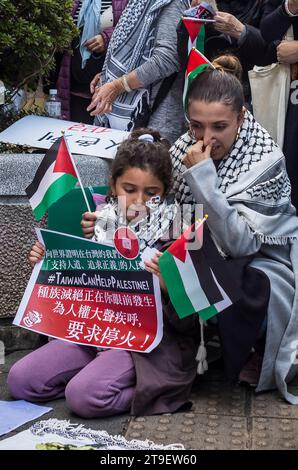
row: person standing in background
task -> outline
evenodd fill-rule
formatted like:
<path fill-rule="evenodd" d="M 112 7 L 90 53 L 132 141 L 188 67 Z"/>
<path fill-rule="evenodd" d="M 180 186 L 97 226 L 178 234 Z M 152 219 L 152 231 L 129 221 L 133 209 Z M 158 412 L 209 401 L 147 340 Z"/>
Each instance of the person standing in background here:
<path fill-rule="evenodd" d="M 283 150 L 285 155 L 287 169 L 292 188 L 292 203 L 298 210 L 298 160 L 297 155 L 298 133 L 298 0 L 267 0 L 265 7 L 264 17 L 261 23 L 261 32 L 265 40 L 269 42 L 272 41 L 277 41 L 277 62 L 291 65 L 291 77 L 290 94 L 286 118 Z M 284 37 L 291 26 L 293 27 L 294 40 L 285 40 Z"/>
<path fill-rule="evenodd" d="M 95 74 L 101 71 L 104 61 L 107 48 L 114 29 L 128 1 L 129 0 L 75 0 L 72 9 L 72 15 L 80 30 L 80 35 L 72 42 L 72 54 L 66 53 L 63 55 L 59 69 L 56 86 L 58 90 L 59 97 L 62 103 L 62 119 L 93 124 L 93 119 L 86 110 L 91 98 L 90 89 L 90 83 Z"/>
<path fill-rule="evenodd" d="M 98 82 L 99 76 L 96 76 L 91 85 L 92 99 L 91 103 L 87 109 L 92 116 L 96 116 L 95 123 L 102 126 L 128 131 L 137 128 L 148 126 L 159 130 L 165 138 L 172 142 L 185 130 L 185 121 L 182 101 L 183 75 L 179 62 L 177 50 L 177 37 L 176 28 L 184 10 L 189 7 L 189 2 L 185 0 L 130 0 L 116 28 L 109 46 L 101 77 L 100 87 Z"/>

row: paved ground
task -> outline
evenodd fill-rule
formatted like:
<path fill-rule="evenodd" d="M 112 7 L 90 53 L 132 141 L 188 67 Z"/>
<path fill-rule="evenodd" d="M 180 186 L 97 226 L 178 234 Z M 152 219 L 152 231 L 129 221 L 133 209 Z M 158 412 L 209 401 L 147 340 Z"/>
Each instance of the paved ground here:
<path fill-rule="evenodd" d="M 236 449 L 240 450 L 257 449 L 298 449 L 298 407 L 288 405 L 284 400 L 280 399 L 276 392 L 255 395 L 253 391 L 242 386 L 232 386 L 225 380 L 220 363 L 216 363 L 208 372 L 194 387 L 192 398 L 194 405 L 190 412 L 136 418 L 126 415 L 104 419 L 82 420 L 67 409 L 63 399 L 46 403 L 54 410 L 40 419 L 56 418 L 61 419 L 68 419 L 75 423 L 83 423 L 88 427 L 98 430 L 105 430 L 111 434 L 122 434 L 128 439 L 149 439 L 159 444 L 183 443 L 186 449 L 220 449 Z M 18 351 L 7 356 L 5 365 L 0 367 L 0 400 L 10 400 L 6 385 L 7 373 L 12 364 L 29 351 Z M 290 387 L 291 392 L 298 393 L 298 379 Z M 29 427 L 28 424 L 5 436 L 8 437 Z"/>

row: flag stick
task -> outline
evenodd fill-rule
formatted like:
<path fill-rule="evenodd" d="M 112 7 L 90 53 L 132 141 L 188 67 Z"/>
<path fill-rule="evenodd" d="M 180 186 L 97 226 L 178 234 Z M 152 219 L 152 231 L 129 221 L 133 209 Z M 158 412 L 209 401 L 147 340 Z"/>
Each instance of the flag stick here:
<path fill-rule="evenodd" d="M 185 16 L 182 16 L 182 19 L 185 19 L 191 21 L 197 22 L 202 24 L 215 23 L 215 20 L 211 19 L 203 19 Z"/>
<path fill-rule="evenodd" d="M 64 132 L 62 132 L 62 137 L 64 140 L 71 160 L 76 172 L 78 179 L 79 184 L 81 188 L 84 198 L 88 211 L 91 212 L 91 210 L 86 194 L 82 184 L 80 176 L 76 166 L 71 152 L 68 145 L 67 140 L 65 136 Z"/>
<path fill-rule="evenodd" d="M 203 218 L 204 219 L 200 219 L 200 218 L 195 221 L 195 229 L 196 230 L 200 228 L 208 218 L 208 214 L 205 214 Z M 196 225 L 197 224 L 198 222 L 198 225 Z"/>

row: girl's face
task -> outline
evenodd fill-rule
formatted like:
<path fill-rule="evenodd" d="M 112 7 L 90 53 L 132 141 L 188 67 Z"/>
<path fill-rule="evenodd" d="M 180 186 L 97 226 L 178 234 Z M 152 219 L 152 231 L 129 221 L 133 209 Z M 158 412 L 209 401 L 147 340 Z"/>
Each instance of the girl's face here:
<path fill-rule="evenodd" d="M 126 215 L 128 221 L 132 220 L 147 213 L 149 209 L 145 205 L 145 203 L 155 196 L 163 197 L 165 189 L 164 185 L 157 176 L 156 176 L 149 170 L 142 169 L 135 167 L 131 167 L 124 171 L 122 175 L 117 178 L 116 182 L 111 184 L 113 193 L 117 196 L 121 208 Z"/>
<path fill-rule="evenodd" d="M 208 103 L 203 101 L 192 101 L 189 106 L 189 112 L 190 128 L 195 137 L 196 141 L 202 140 L 205 148 L 208 144 L 212 144 L 211 158 L 214 160 L 221 160 L 230 150 L 236 140 L 239 127 L 242 125 L 244 117 L 244 110 L 239 114 L 233 110 L 232 106 L 219 102 Z"/>

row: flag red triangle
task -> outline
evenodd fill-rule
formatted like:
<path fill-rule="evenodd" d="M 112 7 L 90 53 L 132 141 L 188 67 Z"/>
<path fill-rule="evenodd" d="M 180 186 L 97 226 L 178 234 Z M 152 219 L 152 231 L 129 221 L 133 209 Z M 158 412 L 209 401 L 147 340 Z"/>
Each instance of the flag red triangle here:
<path fill-rule="evenodd" d="M 63 138 L 62 136 L 60 145 L 58 150 L 53 172 L 58 172 L 63 173 L 70 174 L 77 178 L 77 174 L 65 142 L 64 137 Z"/>
<path fill-rule="evenodd" d="M 183 18 L 182 20 L 188 32 L 191 42 L 194 42 L 200 31 L 202 24 L 202 23 L 195 21 L 191 20 L 193 19 Z"/>
<path fill-rule="evenodd" d="M 200 53 L 197 49 L 193 48 L 190 53 L 189 56 L 187 68 L 187 72 L 186 70 L 187 75 L 197 68 L 202 65 L 207 64 L 209 65 L 210 63 L 204 56 L 204 55 Z"/>
<path fill-rule="evenodd" d="M 202 245 L 203 237 L 203 231 L 204 225 L 203 223 L 198 226 L 198 228 L 194 234 L 194 224 L 182 234 L 180 238 L 173 243 L 168 249 L 167 251 L 171 253 L 175 257 L 179 259 L 180 261 L 185 262 L 188 249 L 188 245 L 189 241 L 194 242 L 194 235 L 195 235 L 196 240 L 200 242 L 200 246 Z"/>
<path fill-rule="evenodd" d="M 184 234 L 170 246 L 167 251 L 173 256 L 177 258 L 184 263 L 186 258 L 187 252 L 187 241 L 184 236 Z"/>

